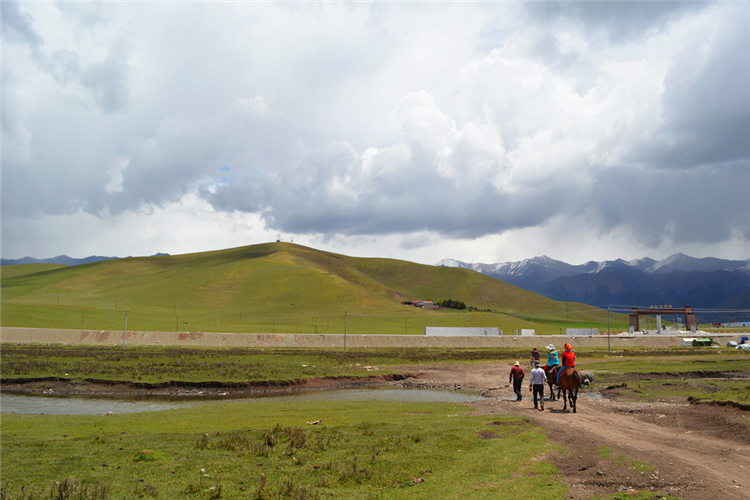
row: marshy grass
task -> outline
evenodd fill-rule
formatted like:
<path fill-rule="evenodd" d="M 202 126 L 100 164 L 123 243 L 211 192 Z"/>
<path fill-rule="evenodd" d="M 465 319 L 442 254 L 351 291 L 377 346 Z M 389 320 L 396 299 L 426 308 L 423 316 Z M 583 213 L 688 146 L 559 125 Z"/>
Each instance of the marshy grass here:
<path fill-rule="evenodd" d="M 24 345 L 4 344 L 0 354 L 3 381 L 22 378 L 58 377 L 73 381 L 88 379 L 150 383 L 179 382 L 213 382 L 278 381 L 330 376 L 362 377 L 388 372 L 389 367 L 437 363 L 490 362 L 514 360 L 528 355 L 528 348 L 375 348 L 343 349 L 243 348 L 199 348 L 139 346 L 126 348 L 110 346 Z M 722 352 L 718 350 L 672 349 L 639 349 L 635 351 L 609 353 L 601 348 L 576 349 L 580 368 L 597 371 L 596 381 L 605 385 L 613 383 L 624 374 L 664 374 L 690 372 L 718 373 L 750 371 L 750 354 L 739 352 Z M 366 366 L 377 367 L 377 371 L 367 371 Z"/>

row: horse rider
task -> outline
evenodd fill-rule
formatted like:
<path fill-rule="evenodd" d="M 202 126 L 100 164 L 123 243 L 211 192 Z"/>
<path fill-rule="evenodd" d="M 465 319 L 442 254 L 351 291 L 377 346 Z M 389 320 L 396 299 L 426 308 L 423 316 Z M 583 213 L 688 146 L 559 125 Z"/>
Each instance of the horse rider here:
<path fill-rule="evenodd" d="M 552 344 L 547 346 L 548 354 L 547 364 L 544 367 L 545 372 L 547 372 L 555 367 L 560 365 L 559 355 L 554 345 Z"/>
<path fill-rule="evenodd" d="M 540 362 L 541 358 L 540 352 L 538 350 L 535 346 L 532 350 L 530 360 L 530 365 L 532 368 L 537 364 L 535 363 Z"/>
<path fill-rule="evenodd" d="M 565 349 L 562 355 L 562 367 L 558 370 L 557 381 L 557 385 L 559 385 L 560 376 L 568 367 L 575 368 L 575 354 L 570 343 L 565 343 Z"/>

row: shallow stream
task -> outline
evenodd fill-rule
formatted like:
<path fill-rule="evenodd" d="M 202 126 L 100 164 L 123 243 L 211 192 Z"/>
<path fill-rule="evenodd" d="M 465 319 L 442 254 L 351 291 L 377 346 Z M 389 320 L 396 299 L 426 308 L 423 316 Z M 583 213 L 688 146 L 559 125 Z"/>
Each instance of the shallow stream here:
<path fill-rule="evenodd" d="M 104 415 L 110 412 L 114 414 L 134 413 L 192 407 L 223 402 L 316 401 L 366 401 L 370 400 L 416 402 L 467 402 L 485 399 L 476 393 L 467 391 L 431 389 L 412 389 L 385 387 L 381 388 L 370 387 L 327 390 L 310 390 L 291 393 L 232 396 L 169 397 L 157 396 L 124 396 L 108 397 L 68 396 L 0 394 L 0 411 L 7 413 L 33 414 L 76 415 Z"/>

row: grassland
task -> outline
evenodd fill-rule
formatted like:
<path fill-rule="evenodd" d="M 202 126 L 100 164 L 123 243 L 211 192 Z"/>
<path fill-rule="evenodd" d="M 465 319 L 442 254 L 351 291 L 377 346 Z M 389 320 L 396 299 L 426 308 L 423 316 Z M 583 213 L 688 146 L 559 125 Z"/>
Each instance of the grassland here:
<path fill-rule="evenodd" d="M 373 499 L 378 498 L 448 499 L 527 498 L 534 493 L 550 499 L 564 499 L 566 488 L 557 476 L 555 468 L 537 459 L 548 450 L 544 433 L 517 417 L 483 417 L 467 415 L 467 408 L 459 405 L 369 402 L 304 402 L 296 403 L 229 403 L 192 409 L 126 415 L 80 417 L 3 415 L 3 498 L 80 498 L 74 494 L 87 487 L 87 498 L 127 499 L 134 498 L 316 499 L 321 498 Z M 50 494 L 65 481 L 70 497 Z M 307 422 L 320 420 L 322 425 L 308 426 Z"/>
<path fill-rule="evenodd" d="M 127 330 L 279 333 L 423 334 L 425 326 L 462 326 L 497 327 L 505 332 L 532 327 L 539 334 L 560 334 L 564 328 L 608 327 L 607 311 L 582 304 L 556 302 L 470 270 L 429 266 L 391 259 L 347 257 L 288 243 L 273 243 L 195 254 L 120 259 L 70 267 L 39 264 L 2 267 L 2 321 L 4 326 L 109 330 Z M 401 303 L 419 299 L 436 301 L 450 298 L 462 301 L 473 310 L 428 310 L 405 306 Z M 627 316 L 611 314 L 608 319 L 612 329 L 626 329 Z"/>

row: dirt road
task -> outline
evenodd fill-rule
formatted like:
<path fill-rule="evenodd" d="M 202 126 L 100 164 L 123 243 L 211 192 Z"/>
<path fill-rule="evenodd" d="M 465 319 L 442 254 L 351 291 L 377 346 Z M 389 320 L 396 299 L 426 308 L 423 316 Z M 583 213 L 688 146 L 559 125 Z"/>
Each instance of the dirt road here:
<path fill-rule="evenodd" d="M 579 398 L 578 413 L 562 412 L 562 401 L 546 403 L 544 412 L 535 410 L 530 396 L 517 403 L 508 382 L 509 366 L 487 365 L 475 366 L 463 365 L 431 368 L 397 384 L 415 387 L 443 387 L 450 386 L 485 390 L 490 399 L 470 404 L 480 414 L 508 414 L 526 417 L 535 425 L 546 429 L 549 439 L 561 449 L 548 457 L 560 470 L 571 491 L 571 499 L 582 499 L 617 492 L 642 491 L 651 491 L 675 496 L 687 500 L 724 499 L 750 499 L 750 412 L 735 408 L 709 405 L 691 405 L 685 402 L 653 403 L 633 403 L 593 399 L 584 395 Z"/>

